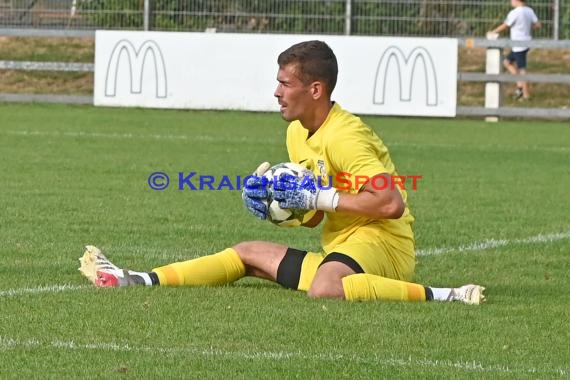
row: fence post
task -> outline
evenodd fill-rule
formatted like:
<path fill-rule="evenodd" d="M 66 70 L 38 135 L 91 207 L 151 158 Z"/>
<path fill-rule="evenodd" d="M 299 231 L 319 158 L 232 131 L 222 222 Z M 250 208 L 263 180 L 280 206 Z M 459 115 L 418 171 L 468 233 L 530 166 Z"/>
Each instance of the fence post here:
<path fill-rule="evenodd" d="M 347 35 L 351 35 L 351 31 L 352 27 L 351 23 L 352 19 L 352 0 L 346 0 L 345 5 L 345 27 L 344 34 Z"/>
<path fill-rule="evenodd" d="M 487 82 L 485 85 L 485 108 L 492 110 L 497 110 L 501 105 L 501 90 L 499 82 Z M 495 47 L 488 47 L 486 51 L 486 74 L 501 74 L 501 57 L 502 49 Z M 487 116 L 484 121 L 491 122 L 496 122 L 499 120 L 498 116 Z"/>
<path fill-rule="evenodd" d="M 559 39 L 559 35 L 560 15 L 560 0 L 554 0 L 553 13 L 553 37 L 554 41 Z"/>
<path fill-rule="evenodd" d="M 144 14 L 144 18 L 143 25 L 144 31 L 149 31 L 150 27 L 150 0 L 144 0 L 144 11 L 143 9 Z"/>

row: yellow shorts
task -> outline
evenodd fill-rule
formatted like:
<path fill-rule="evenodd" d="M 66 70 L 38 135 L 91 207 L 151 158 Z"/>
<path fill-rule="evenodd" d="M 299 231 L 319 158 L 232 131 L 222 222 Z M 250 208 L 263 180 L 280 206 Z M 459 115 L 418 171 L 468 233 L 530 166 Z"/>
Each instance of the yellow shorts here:
<path fill-rule="evenodd" d="M 412 240 L 402 239 L 387 239 L 377 240 L 373 242 L 351 241 L 347 241 L 340 244 L 333 249 L 328 254 L 322 253 L 308 252 L 305 256 L 302 263 L 298 287 L 299 290 L 308 290 L 310 287 L 317 270 L 322 261 L 329 255 L 337 253 L 347 256 L 355 261 L 365 273 L 371 274 L 398 280 L 411 281 L 414 275 L 415 261 L 414 244 Z"/>

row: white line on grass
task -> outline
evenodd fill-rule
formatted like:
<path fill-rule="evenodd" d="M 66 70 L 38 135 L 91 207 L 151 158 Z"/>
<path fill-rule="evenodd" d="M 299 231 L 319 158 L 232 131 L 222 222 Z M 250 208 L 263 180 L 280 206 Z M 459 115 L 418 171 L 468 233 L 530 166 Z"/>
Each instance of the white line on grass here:
<path fill-rule="evenodd" d="M 0 298 L 16 297 L 29 294 L 52 293 L 64 292 L 65 291 L 82 289 L 88 287 L 84 285 L 72 285 L 64 284 L 62 285 L 55 285 L 41 286 L 30 288 L 22 288 L 14 289 L 0 290 Z"/>
<path fill-rule="evenodd" d="M 430 248 L 416 251 L 416 256 L 431 256 L 452 253 L 460 253 L 480 251 L 519 244 L 533 244 L 548 243 L 568 239 L 570 238 L 570 231 L 563 231 L 565 232 L 546 234 L 541 234 L 525 238 L 509 240 L 505 239 L 489 239 L 460 246 L 447 248 L 443 247 L 437 248 Z"/>
<path fill-rule="evenodd" d="M 398 142 L 394 141 L 394 142 L 387 143 L 388 147 L 392 146 L 396 147 L 411 147 L 419 149 L 431 148 L 454 149 L 460 148 L 462 149 L 485 150 L 514 151 L 542 151 L 562 153 L 570 152 L 570 147 L 566 146 L 544 146 L 536 145 L 520 146 L 488 145 L 471 145 L 471 146 L 463 144 L 435 143 L 424 143 L 402 142 Z"/>
<path fill-rule="evenodd" d="M 238 137 L 234 136 L 229 137 L 225 135 L 216 136 L 208 135 L 189 135 L 167 134 L 144 134 L 122 133 L 108 133 L 96 132 L 74 131 L 39 131 L 17 130 L 15 131 L 5 131 L 4 134 L 23 136 L 48 136 L 59 137 L 82 138 L 126 139 L 169 140 L 196 141 L 229 142 L 251 142 L 253 143 L 257 141 L 249 136 Z M 264 138 L 263 142 L 270 143 L 277 143 L 282 141 L 268 139 Z"/>
<path fill-rule="evenodd" d="M 353 355 L 338 353 L 310 353 L 279 351 L 231 351 L 224 349 L 212 347 L 207 348 L 193 347 L 172 347 L 138 346 L 113 342 L 89 343 L 78 343 L 74 341 L 55 340 L 48 342 L 43 342 L 35 338 L 23 340 L 0 336 L 0 351 L 4 351 L 22 348 L 52 349 L 61 350 L 88 350 L 115 352 L 125 352 L 146 353 L 154 355 L 162 355 L 166 354 L 196 357 L 218 357 L 233 360 L 258 360 L 285 361 L 296 360 L 325 361 L 337 363 L 350 362 L 365 364 L 374 364 L 384 367 L 420 367 L 456 369 L 469 372 L 511 373 L 546 374 L 564 376 L 568 374 L 568 368 L 553 368 L 549 366 L 542 368 L 516 366 L 511 364 L 493 364 L 487 365 L 480 362 L 464 360 L 456 361 L 409 357 L 405 358 L 383 357 L 376 355 Z"/>
<path fill-rule="evenodd" d="M 242 136 L 242 137 L 219 135 L 220 136 L 204 135 L 153 134 L 113 133 L 78 131 L 49 131 L 27 130 L 10 130 L 1 132 L 8 135 L 29 136 L 52 136 L 56 137 L 87 138 L 122 139 L 136 139 L 169 140 L 227 142 L 247 142 L 254 143 L 259 141 L 249 136 Z M 558 153 L 565 153 L 570 152 L 570 147 L 563 146 L 553 147 L 535 145 L 529 146 L 495 146 L 491 145 L 483 146 L 466 146 L 461 144 L 425 143 L 420 144 L 411 142 L 390 142 L 389 146 L 399 146 L 403 147 L 424 148 L 463 149 L 468 148 L 480 150 L 522 151 L 542 151 Z M 280 139 L 269 139 L 265 136 L 263 142 L 267 144 L 269 143 L 278 144 L 284 142 Z"/>

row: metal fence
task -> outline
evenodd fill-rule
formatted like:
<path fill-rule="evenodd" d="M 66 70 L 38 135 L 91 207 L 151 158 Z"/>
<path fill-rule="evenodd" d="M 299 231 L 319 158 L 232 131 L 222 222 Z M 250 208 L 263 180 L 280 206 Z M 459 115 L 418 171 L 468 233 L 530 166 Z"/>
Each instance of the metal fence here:
<path fill-rule="evenodd" d="M 510 0 L 276 0 L 0 0 L 0 28 L 31 28 L 81 30 L 104 29 L 141 29 L 179 31 L 203 31 L 209 28 L 222 32 L 301 33 L 373 35 L 424 36 L 484 36 L 486 31 L 502 22 L 510 8 Z M 570 39 L 570 0 L 530 0 L 529 5 L 533 7 L 544 27 L 535 34 L 536 38 Z"/>

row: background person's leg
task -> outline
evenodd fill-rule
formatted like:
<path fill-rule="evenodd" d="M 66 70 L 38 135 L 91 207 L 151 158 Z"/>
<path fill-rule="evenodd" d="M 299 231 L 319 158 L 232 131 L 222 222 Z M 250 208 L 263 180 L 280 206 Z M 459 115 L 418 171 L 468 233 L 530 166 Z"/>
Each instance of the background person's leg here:
<path fill-rule="evenodd" d="M 503 61 L 503 65 L 508 72 L 512 75 L 517 75 L 519 72 L 518 64 L 516 64 L 517 57 L 515 53 L 511 51 Z M 522 82 L 518 81 L 516 83 L 516 87 L 514 95 L 514 98 L 517 99 L 523 96 Z"/>
<path fill-rule="evenodd" d="M 515 53 L 515 57 L 519 75 L 527 75 L 527 56 L 529 49 Z M 529 86 L 528 81 L 521 81 L 517 83 L 521 90 L 520 97 L 524 99 L 529 99 L 530 97 Z"/>

